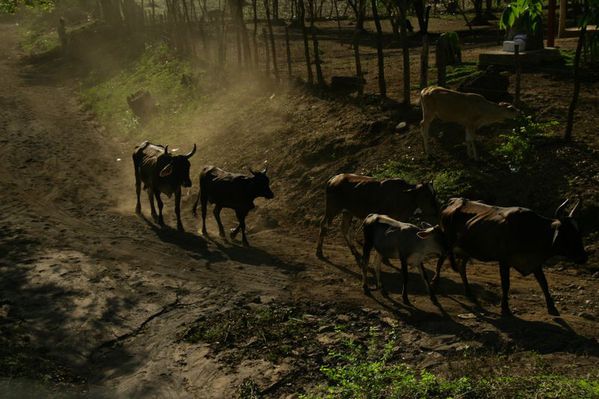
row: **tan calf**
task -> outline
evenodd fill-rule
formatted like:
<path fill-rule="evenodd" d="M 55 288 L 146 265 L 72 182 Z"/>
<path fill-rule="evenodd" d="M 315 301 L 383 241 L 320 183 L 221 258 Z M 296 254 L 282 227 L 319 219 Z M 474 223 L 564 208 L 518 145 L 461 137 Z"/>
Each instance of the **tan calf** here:
<path fill-rule="evenodd" d="M 421 131 L 425 153 L 429 155 L 428 136 L 430 124 L 436 118 L 449 122 L 457 123 L 465 127 L 465 139 L 468 156 L 478 160 L 474 139 L 474 135 L 477 129 L 483 126 L 514 118 L 518 115 L 519 111 L 509 103 L 503 103 L 497 104 L 487 100 L 481 95 L 470 93 L 463 93 L 435 86 L 425 88 L 421 92 L 421 104 L 423 116 L 421 123 Z"/>

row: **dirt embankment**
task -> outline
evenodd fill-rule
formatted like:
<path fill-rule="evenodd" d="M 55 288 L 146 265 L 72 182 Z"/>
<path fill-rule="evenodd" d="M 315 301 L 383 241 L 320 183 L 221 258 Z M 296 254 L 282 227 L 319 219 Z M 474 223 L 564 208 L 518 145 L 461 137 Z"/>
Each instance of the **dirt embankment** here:
<path fill-rule="evenodd" d="M 376 106 L 364 107 L 301 93 L 236 92 L 211 105 L 197 117 L 200 129 L 174 133 L 170 139 L 183 144 L 197 140 L 199 149 L 193 172 L 204 162 L 236 168 L 269 158 L 277 201 L 259 203 L 261 209 L 251 217 L 251 250 L 217 238 L 202 238 L 196 234 L 197 222 L 185 211 L 184 224 L 189 232 L 182 234 L 133 215 L 134 193 L 130 162 L 133 139 L 114 137 L 81 108 L 67 65 L 32 65 L 21 62 L 14 26 L 1 23 L 0 62 L 0 180 L 2 184 L 0 225 L 0 363 L 4 378 L 0 382 L 0 391 L 15 397 L 65 390 L 101 397 L 232 397 L 247 388 L 275 398 L 311 388 L 325 378 L 318 371 L 328 353 L 349 338 L 366 345 L 375 330 L 386 340 L 393 333 L 398 361 L 451 377 L 456 375 L 451 366 L 491 364 L 486 372 L 522 373 L 522 369 L 509 364 L 524 364 L 527 372 L 538 373 L 537 356 L 542 358 L 544 372 L 596 377 L 599 348 L 597 337 L 599 280 L 589 273 L 557 264 L 547 275 L 563 318 L 547 317 L 540 290 L 532 279 L 513 277 L 511 303 L 517 317 L 508 321 L 498 316 L 499 280 L 495 266 L 474 264 L 469 276 L 483 308 L 475 307 L 463 297 L 458 275 L 447 271 L 441 280 L 440 306 L 431 304 L 416 273 L 410 273 L 412 307 L 401 305 L 397 270 L 383 270 L 392 295 L 367 298 L 361 293 L 357 269 L 347 250 L 333 239 L 325 249 L 330 261 L 322 263 L 313 254 L 320 183 L 335 172 L 371 170 L 383 159 L 423 162 L 411 150 L 419 142 L 415 130 L 402 135 L 373 131 L 370 122 L 385 117 Z M 167 224 L 174 226 L 170 201 L 165 207 Z M 188 195 L 183 202 L 187 211 L 194 196 Z M 268 323 L 280 323 L 281 329 L 268 329 Z M 441 162 L 453 153 L 442 149 Z M 296 224 L 307 219 L 307 227 Z"/>

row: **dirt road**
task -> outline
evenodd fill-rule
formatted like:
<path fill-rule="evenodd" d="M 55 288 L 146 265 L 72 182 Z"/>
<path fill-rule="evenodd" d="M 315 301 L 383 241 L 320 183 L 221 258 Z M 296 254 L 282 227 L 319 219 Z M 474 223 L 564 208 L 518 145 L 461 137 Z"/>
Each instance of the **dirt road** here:
<path fill-rule="evenodd" d="M 487 313 L 478 313 L 463 296 L 458 276 L 447 270 L 441 282 L 440 307 L 432 306 L 416 273 L 411 273 L 413 307 L 400 306 L 398 272 L 389 268 L 384 274 L 392 288 L 389 300 L 376 293 L 372 299 L 361 294 L 357 268 L 342 245 L 332 243 L 325 248 L 330 262 L 321 262 L 313 255 L 314 243 L 287 227 L 260 230 L 249 236 L 253 249 L 219 239 L 205 239 L 197 235 L 197 223 L 187 211 L 193 197 L 184 198 L 186 234 L 169 228 L 162 229 L 134 214 L 134 188 L 129 155 L 134 144 L 114 138 L 80 108 L 75 83 L 64 70 L 58 74 L 52 64 L 25 64 L 20 57 L 15 26 L 0 23 L 0 164 L 0 329 L 9 344 L 2 355 L 18 376 L 22 370 L 38 367 L 40 376 L 51 376 L 49 385 L 17 377 L 0 379 L 0 396 L 22 397 L 26 393 L 35 396 L 51 388 L 58 381 L 66 381 L 73 391 L 108 397 L 233 397 L 244 379 L 250 377 L 261 387 L 271 387 L 294 370 L 294 359 L 271 361 L 257 357 L 233 361 L 214 352 L 208 344 L 181 341 L 187 326 L 203 316 L 243 307 L 246 303 L 299 302 L 332 310 L 322 317 L 334 319 L 338 310 L 372 313 L 377 321 L 391 317 L 400 329 L 402 342 L 414 353 L 408 361 L 420 367 L 440 368 L 459 345 L 481 348 L 510 348 L 507 355 L 516 358 L 523 352 L 539 352 L 552 361 L 554 368 L 568 373 L 594 371 L 599 351 L 597 336 L 599 280 L 558 264 L 547 275 L 563 319 L 547 317 L 541 292 L 532 278 L 512 277 L 512 306 L 518 318 L 503 321 L 498 314 L 499 280 L 496 267 L 473 265 L 470 278 Z M 275 398 L 302 388 L 301 377 L 281 388 L 269 390 Z M 167 224 L 173 227 L 172 202 L 166 201 Z M 476 317 L 460 318 L 456 315 L 476 313 Z"/>

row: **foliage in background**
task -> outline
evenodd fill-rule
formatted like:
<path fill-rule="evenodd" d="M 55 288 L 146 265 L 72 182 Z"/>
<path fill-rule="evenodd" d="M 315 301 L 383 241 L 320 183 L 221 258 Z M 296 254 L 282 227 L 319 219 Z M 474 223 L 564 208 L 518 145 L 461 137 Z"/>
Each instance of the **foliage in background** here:
<path fill-rule="evenodd" d="M 500 135 L 504 142 L 495 149 L 494 154 L 504 160 L 508 165 L 512 171 L 517 171 L 527 164 L 532 154 L 534 147 L 534 139 L 545 135 L 558 125 L 557 121 L 543 122 L 534 122 L 530 116 L 519 118 L 519 127 L 512 130 L 511 133 Z"/>
<path fill-rule="evenodd" d="M 392 361 L 395 342 L 391 339 L 381 348 L 377 348 L 373 340 L 367 348 L 352 341 L 346 342 L 344 350 L 330 352 L 325 365 L 320 368 L 326 379 L 326 384 L 318 387 L 315 392 L 299 396 L 303 399 L 332 398 L 400 398 L 468 398 L 472 399 L 485 398 L 529 398 L 533 397 L 587 399 L 596 398 L 599 394 L 599 379 L 572 378 L 554 375 L 519 376 L 500 376 L 480 378 L 464 377 L 449 379 L 442 378 L 425 370 L 417 370 L 405 364 Z"/>
<path fill-rule="evenodd" d="M 507 5 L 500 19 L 499 25 L 501 29 L 509 29 L 514 25 L 518 18 L 522 17 L 525 23 L 533 32 L 536 31 L 541 21 L 543 9 L 543 0 L 516 0 Z"/>
<path fill-rule="evenodd" d="M 136 61 L 116 75 L 102 81 L 92 74 L 82 89 L 83 98 L 87 106 L 98 115 L 101 120 L 120 134 L 131 134 L 139 131 L 139 122 L 129 109 L 126 97 L 144 88 L 149 91 L 158 104 L 156 113 L 146 128 L 157 132 L 164 129 L 170 130 L 187 122 L 192 112 L 199 105 L 197 100 L 200 96 L 198 83 L 191 88 L 182 84 L 182 75 L 193 76 L 199 79 L 203 78 L 203 74 L 192 74 L 189 62 L 181 60 L 171 53 L 164 44 L 148 45 L 142 56 Z"/>
<path fill-rule="evenodd" d="M 19 8 L 24 7 L 31 9 L 37 9 L 46 12 L 50 12 L 54 9 L 56 4 L 54 0 L 29 0 L 25 1 L 19 0 L 0 0 L 0 14 L 12 14 L 16 13 Z"/>

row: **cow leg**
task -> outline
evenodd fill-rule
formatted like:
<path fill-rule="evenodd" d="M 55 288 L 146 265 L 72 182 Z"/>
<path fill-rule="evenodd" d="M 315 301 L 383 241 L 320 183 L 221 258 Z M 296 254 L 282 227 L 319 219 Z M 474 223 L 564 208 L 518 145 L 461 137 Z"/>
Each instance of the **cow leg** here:
<path fill-rule="evenodd" d="M 202 193 L 206 190 L 202 190 L 201 194 L 200 195 L 201 208 L 202 220 L 202 235 L 207 235 L 206 222 L 207 207 L 208 203 L 208 197 Z"/>
<path fill-rule="evenodd" d="M 362 275 L 362 284 L 363 290 L 365 294 L 369 294 L 370 292 L 367 281 L 367 273 L 370 256 L 371 251 L 373 246 L 372 242 L 366 236 L 365 238 L 363 248 L 363 252 L 362 261 L 358 263 L 361 267 Z"/>
<path fill-rule="evenodd" d="M 136 165 L 135 158 L 134 160 L 135 177 L 136 195 L 136 200 L 137 198 L 136 206 L 135 210 L 136 214 L 141 214 L 141 204 L 140 200 L 141 186 L 141 180 L 140 173 Z"/>
<path fill-rule="evenodd" d="M 543 271 L 540 267 L 538 270 L 533 273 L 538 282 L 544 294 L 548 311 L 549 314 L 555 316 L 559 316 L 559 312 L 555 306 L 555 305 L 548 288 L 548 284 L 545 276 Z"/>
<path fill-rule="evenodd" d="M 240 229 L 242 234 L 242 242 L 244 246 L 249 247 L 249 243 L 246 236 L 246 228 L 245 219 L 247 215 L 247 212 L 243 211 L 236 211 L 236 215 L 239 222 L 238 230 L 239 229 Z"/>
<path fill-rule="evenodd" d="M 410 305 L 410 303 L 407 292 L 408 278 L 408 264 L 406 259 L 405 258 L 401 258 L 402 283 L 402 299 L 405 305 Z"/>
<path fill-rule="evenodd" d="M 341 224 L 342 234 L 346 243 L 355 259 L 359 262 L 360 255 L 353 244 L 351 239 L 350 232 L 352 216 L 349 212 L 344 211 L 342 217 L 342 226 Z"/>
<path fill-rule="evenodd" d="M 509 294 L 510 284 L 510 271 L 509 267 L 506 263 L 500 262 L 500 271 L 502 290 L 501 306 L 502 316 L 508 316 L 512 314 L 509 308 L 508 298 Z"/>
<path fill-rule="evenodd" d="M 437 301 L 435 294 L 429 283 L 427 273 L 424 267 L 422 262 L 420 263 L 419 264 L 419 269 L 426 288 L 431 300 L 436 303 Z"/>
<path fill-rule="evenodd" d="M 336 215 L 335 212 L 327 208 L 323 217 L 320 224 L 320 231 L 317 245 L 316 254 L 317 257 L 322 258 L 324 257 L 322 248 L 324 240 L 326 233 Z"/>
<path fill-rule="evenodd" d="M 235 239 L 237 235 L 241 229 L 241 225 L 242 224 L 238 223 L 238 225 L 234 228 L 230 230 L 230 235 L 231 239 Z M 239 222 L 240 218 L 239 213 L 236 209 L 236 216 Z"/>
<path fill-rule="evenodd" d="M 151 209 L 151 215 L 155 223 L 156 222 L 157 224 L 158 220 L 158 217 L 155 209 L 154 200 L 154 193 L 148 186 L 147 191 Z"/>
<path fill-rule="evenodd" d="M 183 225 L 181 219 L 180 212 L 181 194 L 181 190 L 179 187 L 175 192 L 175 210 L 177 221 L 177 229 L 182 232 L 184 231 Z"/>
<path fill-rule="evenodd" d="M 215 205 L 213 212 L 215 219 L 216 219 L 219 230 L 219 235 L 224 238 L 225 236 L 224 228 L 221 221 L 220 217 L 220 213 L 222 209 L 223 208 L 219 205 Z"/>
<path fill-rule="evenodd" d="M 463 285 L 464 285 L 465 295 L 469 298 L 474 301 L 475 297 L 470 287 L 467 277 L 466 271 L 466 267 L 468 260 L 468 258 L 463 258 L 461 261 L 459 268 L 460 277 L 461 277 Z"/>
<path fill-rule="evenodd" d="M 424 117 L 420 124 L 421 128 L 421 134 L 423 142 L 423 149 L 426 155 L 429 156 L 430 154 L 428 138 L 429 136 L 429 130 L 431 122 L 431 121 Z"/>
<path fill-rule="evenodd" d="M 471 128 L 467 127 L 466 130 L 466 143 L 468 150 L 468 156 L 474 159 L 474 160 L 478 160 L 478 156 L 476 151 L 475 140 L 475 130 Z"/>
<path fill-rule="evenodd" d="M 380 289 L 382 294 L 385 296 L 389 295 L 388 294 L 385 288 L 382 283 L 381 276 L 381 266 L 383 259 L 382 255 L 378 254 L 375 265 L 376 285 L 377 289 Z"/>
<path fill-rule="evenodd" d="M 159 191 L 156 191 L 155 193 L 156 201 L 158 205 L 158 222 L 160 226 L 164 226 L 163 213 L 163 202 L 160 195 L 161 195 Z"/>
<path fill-rule="evenodd" d="M 436 265 L 435 273 L 430 283 L 432 287 L 436 289 L 438 287 L 440 276 L 441 268 L 444 263 L 446 259 L 446 256 L 440 256 Z"/>

